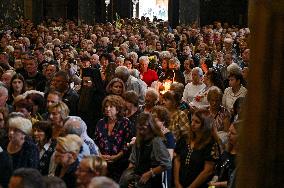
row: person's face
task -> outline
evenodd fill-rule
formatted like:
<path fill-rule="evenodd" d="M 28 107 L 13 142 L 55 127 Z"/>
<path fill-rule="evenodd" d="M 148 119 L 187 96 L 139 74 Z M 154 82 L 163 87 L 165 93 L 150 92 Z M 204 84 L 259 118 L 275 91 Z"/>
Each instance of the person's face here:
<path fill-rule="evenodd" d="M 54 52 L 54 54 L 56 57 L 60 55 L 61 53 L 61 51 L 59 47 L 55 47 Z"/>
<path fill-rule="evenodd" d="M 1 78 L 1 83 L 2 81 L 5 85 L 5 86 L 9 87 L 10 85 L 11 80 L 12 76 L 12 75 L 8 73 L 4 73 Z"/>
<path fill-rule="evenodd" d="M 57 95 L 52 94 L 48 94 L 47 99 L 47 108 L 51 106 L 53 104 L 57 104 L 60 100 L 59 96 Z"/>
<path fill-rule="evenodd" d="M 237 141 L 237 136 L 238 138 L 237 131 L 232 124 L 229 129 L 229 134 L 228 135 L 229 139 L 229 143 L 233 145 L 236 145 Z"/>
<path fill-rule="evenodd" d="M 196 133 L 196 132 L 200 131 L 201 127 L 201 120 L 195 115 L 192 116 L 191 130 Z"/>
<path fill-rule="evenodd" d="M 35 73 L 37 70 L 37 63 L 33 60 L 26 60 L 25 65 L 26 71 L 29 73 Z"/>
<path fill-rule="evenodd" d="M 2 113 L 0 113 L 0 129 L 4 128 L 5 124 L 5 122 L 4 117 Z"/>
<path fill-rule="evenodd" d="M 198 70 L 194 70 L 193 72 L 192 70 L 192 79 L 194 84 L 196 84 L 200 82 L 200 77 L 198 73 Z"/>
<path fill-rule="evenodd" d="M 19 79 L 14 79 L 12 82 L 12 86 L 14 90 L 14 91 L 19 92 L 21 92 L 23 88 L 23 81 Z"/>
<path fill-rule="evenodd" d="M 108 102 L 107 102 L 104 109 L 105 113 L 105 115 L 108 117 L 112 117 L 110 118 L 116 117 L 118 112 L 117 111 L 116 107 Z"/>
<path fill-rule="evenodd" d="M 12 176 L 10 179 L 9 184 L 9 188 L 17 188 L 21 186 L 22 182 L 22 178 L 18 176 Z"/>
<path fill-rule="evenodd" d="M 148 68 L 148 62 L 144 60 L 142 60 L 141 59 L 140 64 L 141 69 L 146 71 Z"/>
<path fill-rule="evenodd" d="M 24 140 L 25 136 L 25 134 L 21 131 L 19 129 L 13 128 L 10 127 L 8 132 L 9 140 L 11 143 L 16 143 L 14 144 L 20 143 Z"/>
<path fill-rule="evenodd" d="M 75 173 L 75 174 L 77 177 L 77 183 L 81 185 L 85 185 L 87 186 L 90 182 L 92 178 L 96 175 L 94 171 L 93 173 L 89 166 L 89 161 L 86 159 L 82 159 Z"/>
<path fill-rule="evenodd" d="M 172 101 L 168 99 L 164 99 L 163 102 L 163 106 L 164 104 L 165 108 L 170 109 L 174 108 L 174 105 Z"/>
<path fill-rule="evenodd" d="M 15 111 L 18 112 L 22 112 L 20 113 L 24 114 L 24 116 L 28 118 L 28 116 L 29 118 L 31 113 L 25 108 L 22 108 L 16 107 Z"/>
<path fill-rule="evenodd" d="M 112 94 L 119 95 L 121 95 L 123 90 L 123 85 L 119 82 L 115 82 L 112 86 L 111 88 Z"/>
<path fill-rule="evenodd" d="M 108 64 L 109 63 L 107 58 L 103 57 L 102 57 L 100 61 L 100 65 L 103 67 L 106 67 Z"/>
<path fill-rule="evenodd" d="M 185 46 L 183 49 L 183 55 L 188 55 L 186 56 L 190 55 L 191 51 L 189 46 Z"/>
<path fill-rule="evenodd" d="M 33 134 L 34 138 L 37 143 L 41 143 L 45 141 L 46 137 L 45 133 L 43 133 L 45 132 L 39 129 L 33 129 Z"/>
<path fill-rule="evenodd" d="M 47 79 L 51 79 L 56 72 L 56 66 L 54 65 L 48 65 L 45 71 L 45 75 Z"/>
<path fill-rule="evenodd" d="M 63 77 L 59 76 L 55 77 L 54 76 L 51 82 L 51 87 L 56 89 L 56 90 L 60 92 L 64 92 L 68 87 L 68 83 Z"/>
<path fill-rule="evenodd" d="M 161 50 L 162 48 L 161 44 L 162 43 L 158 42 L 156 44 L 156 50 Z"/>
<path fill-rule="evenodd" d="M 61 114 L 59 110 L 57 108 L 53 108 L 50 112 L 49 118 L 53 124 L 58 125 L 59 125 L 62 120 Z"/>
<path fill-rule="evenodd" d="M 146 43 L 144 41 L 140 41 L 138 45 L 140 50 L 142 49 L 142 50 L 146 47 Z"/>
<path fill-rule="evenodd" d="M 86 68 L 90 67 L 91 64 L 90 61 L 82 61 L 82 68 Z"/>
<path fill-rule="evenodd" d="M 8 99 L 8 97 L 5 93 L 4 95 L 4 92 L 0 91 L 0 107 L 4 107 L 5 106 Z"/>
<path fill-rule="evenodd" d="M 145 124 L 140 124 L 142 125 L 138 124 L 136 128 L 137 128 L 137 131 L 140 136 L 144 137 L 150 134 L 151 131 L 150 130 L 149 125 Z"/>
<path fill-rule="evenodd" d="M 229 86 L 233 88 L 235 88 L 240 85 L 240 81 L 235 78 L 236 77 L 231 76 L 230 78 L 229 76 Z"/>
<path fill-rule="evenodd" d="M 203 82 L 206 86 L 210 86 L 211 84 L 210 76 L 207 74 L 205 74 L 203 78 Z"/>
<path fill-rule="evenodd" d="M 124 61 L 124 66 L 126 66 L 129 70 L 132 69 L 132 65 L 131 61 L 127 60 Z"/>
<path fill-rule="evenodd" d="M 166 59 L 163 59 L 162 62 L 162 69 L 165 70 L 168 68 L 168 63 Z"/>
<path fill-rule="evenodd" d="M 65 166 L 69 164 L 71 157 L 72 159 L 72 154 L 70 152 L 66 152 L 61 145 L 57 144 L 55 150 L 55 162 L 61 164 L 63 166 Z"/>
<path fill-rule="evenodd" d="M 155 118 L 155 123 L 156 121 L 157 126 L 161 128 L 164 127 L 164 122 L 159 119 L 160 118 Z"/>
<path fill-rule="evenodd" d="M 82 80 L 83 87 L 87 88 L 91 88 L 93 85 L 93 83 L 90 77 L 83 77 Z"/>
<path fill-rule="evenodd" d="M 185 60 L 184 65 L 184 69 L 190 71 L 191 69 L 190 65 L 190 61 L 189 60 Z"/>
<path fill-rule="evenodd" d="M 210 107 L 213 109 L 218 109 L 220 107 L 221 103 L 222 102 L 220 97 L 218 93 L 212 93 L 212 94 L 208 102 L 209 102 Z"/>

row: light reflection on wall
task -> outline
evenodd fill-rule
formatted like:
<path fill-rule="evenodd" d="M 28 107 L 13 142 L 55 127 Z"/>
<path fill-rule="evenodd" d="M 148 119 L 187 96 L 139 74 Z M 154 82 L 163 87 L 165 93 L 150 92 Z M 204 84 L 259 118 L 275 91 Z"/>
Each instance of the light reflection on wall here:
<path fill-rule="evenodd" d="M 168 20 L 168 0 L 139 0 L 139 17 L 144 16 L 144 17 L 148 17 L 152 20 L 155 15 L 158 19 L 167 20 Z"/>

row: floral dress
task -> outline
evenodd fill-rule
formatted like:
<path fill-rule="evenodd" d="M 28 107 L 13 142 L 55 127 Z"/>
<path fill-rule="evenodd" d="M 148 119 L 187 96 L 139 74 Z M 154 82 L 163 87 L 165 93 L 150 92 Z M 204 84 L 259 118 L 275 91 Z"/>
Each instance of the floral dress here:
<path fill-rule="evenodd" d="M 112 178 L 117 181 L 118 181 L 123 171 L 127 168 L 128 164 L 128 155 L 127 157 L 128 150 L 127 143 L 129 143 L 134 135 L 131 123 L 128 118 L 121 118 L 117 120 L 110 135 L 108 135 L 108 129 L 107 118 L 103 118 L 97 123 L 94 140 L 100 150 L 102 155 L 115 155 L 122 151 L 124 153 L 123 157 L 116 161 L 108 164 L 108 176 Z"/>

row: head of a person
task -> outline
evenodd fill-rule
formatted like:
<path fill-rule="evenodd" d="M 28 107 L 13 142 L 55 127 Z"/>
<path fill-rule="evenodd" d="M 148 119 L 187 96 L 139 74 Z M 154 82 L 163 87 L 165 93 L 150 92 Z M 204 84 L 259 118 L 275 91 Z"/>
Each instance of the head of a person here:
<path fill-rule="evenodd" d="M 136 123 L 137 137 L 136 142 L 139 147 L 143 141 L 146 141 L 154 138 L 155 137 L 163 137 L 163 133 L 161 132 L 161 128 L 157 125 L 154 118 L 151 113 L 143 112 L 139 115 L 139 116 Z"/>
<path fill-rule="evenodd" d="M 6 123 L 8 116 L 8 112 L 7 108 L 3 107 L 1 107 L 0 110 L 0 129 L 6 129 Z"/>
<path fill-rule="evenodd" d="M 68 134 L 74 134 L 80 137 L 83 133 L 83 130 L 84 132 L 82 125 L 81 127 L 81 123 L 80 119 L 75 118 L 75 116 L 70 116 L 66 118 L 64 123 L 65 133 Z"/>
<path fill-rule="evenodd" d="M 176 92 L 172 91 L 168 91 L 163 95 L 163 98 L 164 108 L 165 106 L 168 110 L 177 109 L 180 103 L 182 97 L 181 93 Z"/>
<path fill-rule="evenodd" d="M 99 177 L 94 177 L 91 181 L 88 187 L 89 188 L 119 188 L 119 185 L 113 180 L 107 177 L 103 176 L 97 176 Z"/>
<path fill-rule="evenodd" d="M 234 122 L 230 125 L 228 135 L 228 142 L 227 149 L 229 152 L 234 148 L 236 149 L 238 146 L 238 138 L 240 130 L 240 127 L 243 122 L 240 120 Z"/>
<path fill-rule="evenodd" d="M 52 104 L 56 104 L 61 101 L 62 101 L 61 93 L 58 93 L 60 92 L 53 90 L 55 91 L 50 91 L 47 96 L 46 102 L 47 110 Z"/>
<path fill-rule="evenodd" d="M 209 103 L 211 109 L 212 108 L 214 110 L 218 110 L 220 108 L 222 101 L 223 94 L 221 90 L 221 89 L 216 86 L 212 86 L 209 90 L 207 95 L 207 99 Z"/>
<path fill-rule="evenodd" d="M 26 66 L 24 66 L 26 70 L 29 75 L 34 75 L 38 70 L 38 65 L 37 61 L 34 57 L 30 56 L 28 58 L 24 59 L 24 65 Z"/>
<path fill-rule="evenodd" d="M 106 88 L 106 91 L 107 93 L 121 96 L 124 94 L 125 90 L 125 85 L 123 81 L 121 79 L 117 78 L 113 78 L 109 83 Z"/>
<path fill-rule="evenodd" d="M 20 168 L 14 171 L 12 176 L 10 179 L 9 184 L 9 188 L 35 188 L 44 187 L 42 176 L 38 170 L 31 168 Z"/>
<path fill-rule="evenodd" d="M 148 56 L 141 56 L 139 59 L 140 70 L 141 69 L 143 71 L 147 71 L 149 63 L 150 62 Z"/>
<path fill-rule="evenodd" d="M 195 140 L 196 146 L 196 148 L 201 148 L 210 142 L 212 138 L 212 118 L 211 120 L 208 116 L 208 112 L 204 110 L 198 110 L 194 112 L 191 119 L 190 132 L 190 139 L 191 139 Z"/>
<path fill-rule="evenodd" d="M 35 123 L 34 124 L 32 129 L 33 133 L 33 137 L 36 142 L 40 145 L 42 146 L 50 140 L 52 136 L 52 127 L 51 122 L 47 121 L 38 121 Z"/>
<path fill-rule="evenodd" d="M 58 71 L 54 76 L 51 81 L 51 86 L 50 84 L 51 89 L 55 89 L 57 91 L 61 93 L 65 92 L 69 87 L 70 79 L 68 73 L 64 71 Z"/>
<path fill-rule="evenodd" d="M 124 59 L 124 66 L 126 66 L 130 71 L 133 67 L 133 60 L 129 57 L 128 57 Z"/>
<path fill-rule="evenodd" d="M 43 94 L 37 93 L 39 92 L 32 92 L 34 93 L 30 93 L 26 96 L 26 100 L 28 100 L 31 104 L 32 102 L 33 106 L 32 115 L 36 115 L 38 113 L 40 114 L 44 113 L 45 107 L 45 100 Z"/>
<path fill-rule="evenodd" d="M 6 87 L 2 86 L 0 86 L 0 107 L 4 107 L 5 106 L 8 99 L 8 89 Z"/>
<path fill-rule="evenodd" d="M 55 73 L 59 71 L 59 69 L 57 65 L 55 64 L 48 64 L 45 70 L 45 75 L 48 80 L 51 80 L 55 74 Z"/>
<path fill-rule="evenodd" d="M 238 98 L 237 98 L 233 105 L 233 115 L 241 115 L 241 112 L 243 108 L 243 106 L 245 102 L 245 98 L 244 97 L 240 97 Z"/>
<path fill-rule="evenodd" d="M 125 102 L 123 98 L 117 95 L 109 95 L 103 100 L 102 107 L 102 111 L 103 111 L 105 116 L 109 118 L 119 118 L 124 117 L 125 113 Z"/>
<path fill-rule="evenodd" d="M 221 73 L 216 69 L 212 68 L 209 68 L 207 72 L 205 73 L 203 81 L 205 85 L 210 86 L 208 87 L 212 86 L 216 86 L 218 87 L 223 91 L 224 87 L 223 89 L 223 82 Z"/>
<path fill-rule="evenodd" d="M 107 163 L 102 157 L 98 156 L 85 156 L 81 161 L 76 171 L 77 180 L 77 184 L 80 185 L 85 185 L 86 188 L 90 183 L 93 177 L 101 176 L 105 176 L 107 171 Z"/>
<path fill-rule="evenodd" d="M 110 63 L 111 59 L 110 55 L 106 53 L 99 56 L 100 65 L 103 67 L 105 67 Z"/>
<path fill-rule="evenodd" d="M 131 90 L 132 91 L 128 91 L 124 93 L 123 97 L 125 101 L 125 105 L 127 110 L 130 111 L 134 108 L 136 108 L 134 107 L 138 108 L 139 102 L 139 97 L 137 93 L 135 91 Z"/>
<path fill-rule="evenodd" d="M 16 112 L 21 112 L 26 118 L 30 118 L 31 114 L 32 116 L 33 110 L 33 103 L 30 101 L 24 98 L 23 99 L 17 100 L 14 101 L 14 108 Z"/>
<path fill-rule="evenodd" d="M 152 109 L 151 114 L 152 114 L 157 125 L 161 128 L 163 127 L 168 128 L 170 124 L 170 114 L 168 110 L 163 106 L 156 106 Z"/>
<path fill-rule="evenodd" d="M 148 88 L 146 91 L 145 98 L 145 106 L 149 107 L 153 107 L 158 104 L 159 100 L 159 93 L 157 92 L 158 91 L 152 88 Z"/>
<path fill-rule="evenodd" d="M 180 60 L 179 62 L 178 58 L 174 57 L 170 59 L 169 62 L 169 69 L 174 70 L 178 70 L 180 67 Z"/>
<path fill-rule="evenodd" d="M 203 77 L 203 72 L 201 68 L 197 67 L 196 67 L 192 69 L 192 82 L 194 85 L 198 85 L 201 81 Z"/>
<path fill-rule="evenodd" d="M 10 84 L 11 84 L 11 80 L 13 76 L 15 73 L 13 70 L 7 70 L 2 74 L 1 78 L 1 82 L 3 82 L 6 87 L 9 88 Z"/>
<path fill-rule="evenodd" d="M 241 86 L 243 82 L 243 78 L 242 73 L 240 70 L 234 70 L 230 71 L 228 76 L 229 80 L 229 86 L 233 88 L 236 88 Z"/>
<path fill-rule="evenodd" d="M 67 188 L 67 187 L 65 183 L 61 178 L 54 176 L 44 176 L 43 179 L 44 187 L 47 188 Z"/>
<path fill-rule="evenodd" d="M 83 143 L 82 139 L 78 136 L 74 134 L 70 134 L 63 137 L 58 137 L 57 140 L 57 144 L 55 150 L 55 161 L 60 164 L 64 167 L 67 167 L 76 161 Z"/>
<path fill-rule="evenodd" d="M 21 74 L 17 73 L 11 78 L 10 87 L 9 86 L 11 94 L 14 94 L 12 93 L 16 92 L 21 94 L 25 92 L 26 87 L 26 83 L 24 78 Z"/>
<path fill-rule="evenodd" d="M 120 78 L 124 83 L 127 81 L 130 75 L 130 73 L 127 67 L 123 66 L 118 66 L 115 71 L 115 73 L 116 77 Z"/>
<path fill-rule="evenodd" d="M 32 134 L 32 124 L 30 120 L 19 116 L 14 117 L 10 118 L 8 120 L 9 133 L 8 131 L 9 139 L 10 143 L 16 144 L 23 143 L 25 140 L 26 136 L 28 136 Z"/>
<path fill-rule="evenodd" d="M 68 117 L 69 113 L 69 109 L 67 105 L 64 102 L 60 101 L 57 103 L 55 103 L 50 106 L 49 106 L 48 110 L 49 114 L 49 118 L 53 125 L 58 125 L 62 124 L 64 120 Z"/>

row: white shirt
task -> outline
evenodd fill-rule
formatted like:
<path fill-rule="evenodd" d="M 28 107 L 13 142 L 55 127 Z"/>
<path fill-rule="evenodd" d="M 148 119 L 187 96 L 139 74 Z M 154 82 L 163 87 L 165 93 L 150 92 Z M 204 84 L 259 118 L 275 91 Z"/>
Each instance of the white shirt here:
<path fill-rule="evenodd" d="M 229 87 L 225 89 L 224 94 L 222 99 L 222 103 L 224 107 L 228 109 L 230 112 L 233 108 L 233 105 L 236 100 L 237 99 L 241 97 L 245 97 L 247 93 L 247 89 L 245 87 L 241 86 L 240 90 L 237 93 L 233 93 L 232 88 L 233 87 Z"/>
<path fill-rule="evenodd" d="M 188 83 L 185 87 L 183 94 L 183 96 L 182 100 L 188 103 L 188 104 L 193 101 L 194 97 L 202 90 L 207 86 L 203 83 L 199 85 L 195 85 L 191 83 Z"/>

